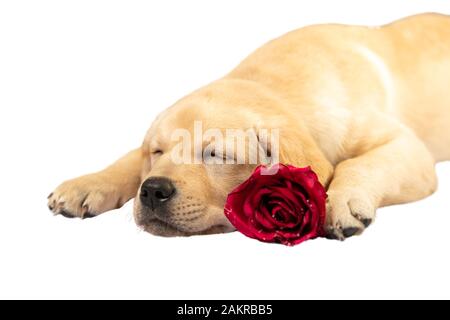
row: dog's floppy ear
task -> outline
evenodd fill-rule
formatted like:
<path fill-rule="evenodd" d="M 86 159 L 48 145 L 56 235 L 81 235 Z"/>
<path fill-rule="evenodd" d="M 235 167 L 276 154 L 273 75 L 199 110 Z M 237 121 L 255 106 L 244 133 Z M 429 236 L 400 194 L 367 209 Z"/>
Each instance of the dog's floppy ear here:
<path fill-rule="evenodd" d="M 333 166 L 325 157 L 323 153 L 312 138 L 309 133 L 299 132 L 289 130 L 281 134 L 280 139 L 280 163 L 290 164 L 294 166 L 301 167 L 310 166 L 318 176 L 320 181 L 324 186 L 328 186 L 333 174 Z"/>
<path fill-rule="evenodd" d="M 318 176 L 320 181 L 324 186 L 328 186 L 333 174 L 333 167 L 316 143 L 305 126 L 298 122 L 292 124 L 280 126 L 277 129 L 272 126 L 272 135 L 276 129 L 278 137 L 272 140 L 270 136 L 267 142 L 258 135 L 259 142 L 265 147 L 262 147 L 270 158 L 268 163 L 279 163 L 292 165 L 298 167 L 303 167 L 310 166 Z"/>

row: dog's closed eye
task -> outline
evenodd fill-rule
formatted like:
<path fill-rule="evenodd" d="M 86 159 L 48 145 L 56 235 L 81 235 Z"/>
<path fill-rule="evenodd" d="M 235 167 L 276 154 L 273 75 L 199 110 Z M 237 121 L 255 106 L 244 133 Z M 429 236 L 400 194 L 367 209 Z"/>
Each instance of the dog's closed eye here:
<path fill-rule="evenodd" d="M 223 154 L 216 154 L 216 152 L 214 151 L 212 151 L 209 156 L 212 158 L 222 158 L 226 159 L 226 155 L 225 154 L 221 155 Z"/>

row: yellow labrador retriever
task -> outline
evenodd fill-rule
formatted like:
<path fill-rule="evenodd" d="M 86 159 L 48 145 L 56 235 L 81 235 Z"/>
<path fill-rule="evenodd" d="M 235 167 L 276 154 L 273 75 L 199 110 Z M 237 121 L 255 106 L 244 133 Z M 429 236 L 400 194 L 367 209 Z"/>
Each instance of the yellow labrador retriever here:
<path fill-rule="evenodd" d="M 147 231 L 157 235 L 170 236 L 219 233 L 234 230 L 222 212 L 227 194 L 251 174 L 255 164 L 227 164 L 187 163 L 175 164 L 170 155 L 176 145 L 171 136 L 176 129 L 194 130 L 194 122 L 201 121 L 203 129 L 262 128 L 279 130 L 279 162 L 301 167 L 311 166 L 328 190 L 327 219 L 326 229 L 329 237 L 341 240 L 360 233 L 372 222 L 378 207 L 418 200 L 434 192 L 437 184 L 434 166 L 436 162 L 450 159 L 450 16 L 436 14 L 423 14 L 404 19 L 382 27 L 370 27 L 335 25 L 316 25 L 294 31 L 270 42 L 252 54 L 228 75 L 187 96 L 161 114 L 152 125 L 142 145 L 102 171 L 65 182 L 49 196 L 49 207 L 54 213 L 70 217 L 88 218 L 118 208 L 136 196 L 134 212 L 136 223 Z"/>

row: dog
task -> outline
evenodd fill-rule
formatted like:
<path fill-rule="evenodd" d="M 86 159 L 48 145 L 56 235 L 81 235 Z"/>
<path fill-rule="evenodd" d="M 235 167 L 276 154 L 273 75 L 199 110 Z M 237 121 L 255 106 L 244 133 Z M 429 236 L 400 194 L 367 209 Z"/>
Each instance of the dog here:
<path fill-rule="evenodd" d="M 90 218 L 120 207 L 135 197 L 134 217 L 138 226 L 153 234 L 164 236 L 184 236 L 230 232 L 235 230 L 225 217 L 223 209 L 228 193 L 250 176 L 256 164 L 216 165 L 192 163 L 175 164 L 170 155 L 175 146 L 170 133 L 180 128 L 192 133 L 194 121 L 201 121 L 204 129 L 215 128 L 266 128 L 279 130 L 279 162 L 301 167 L 311 166 L 328 192 L 326 231 L 328 238 L 341 240 L 360 234 L 374 221 L 378 207 L 416 201 L 433 193 L 438 186 L 434 163 L 450 159 L 450 16 L 428 13 L 405 18 L 381 27 L 370 27 L 329 24 L 310 26 L 289 33 L 268 43 L 246 58 L 239 66 L 224 77 L 188 95 L 158 116 L 149 130 L 142 145 L 102 171 L 64 182 L 47 198 L 50 211 L 67 217 Z"/>

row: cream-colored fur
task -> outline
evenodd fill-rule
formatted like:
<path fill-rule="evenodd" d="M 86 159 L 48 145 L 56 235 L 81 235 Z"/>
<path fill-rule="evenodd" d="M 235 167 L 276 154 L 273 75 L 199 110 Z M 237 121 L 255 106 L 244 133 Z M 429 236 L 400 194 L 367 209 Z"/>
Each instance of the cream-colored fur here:
<path fill-rule="evenodd" d="M 265 45 L 247 58 L 227 76 L 187 96 L 163 113 L 152 125 L 141 148 L 132 152 L 102 172 L 65 182 L 50 195 L 49 204 L 52 211 L 69 216 L 85 217 L 117 208 L 137 194 L 142 181 L 151 176 L 166 176 L 173 180 L 180 191 L 169 208 L 167 218 L 162 219 L 142 206 L 138 199 L 135 203 L 136 222 L 150 232 L 163 235 L 187 235 L 231 231 L 231 227 L 224 217 L 222 209 L 228 192 L 245 179 L 254 167 L 250 165 L 220 166 L 194 165 L 173 165 L 168 155 L 174 143 L 168 139 L 175 128 L 191 129 L 194 120 L 202 120 L 204 128 L 280 128 L 280 161 L 298 166 L 311 165 L 328 189 L 327 230 L 329 237 L 340 239 L 361 233 L 373 220 L 378 207 L 418 200 L 431 194 L 436 188 L 435 161 L 450 160 L 450 17 L 437 14 L 424 14 L 401 20 L 380 28 L 337 25 L 317 25 L 294 31 Z"/>

